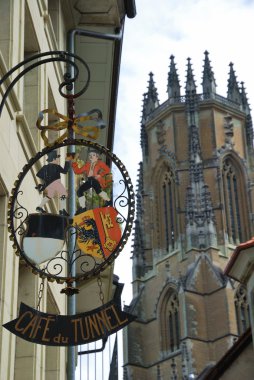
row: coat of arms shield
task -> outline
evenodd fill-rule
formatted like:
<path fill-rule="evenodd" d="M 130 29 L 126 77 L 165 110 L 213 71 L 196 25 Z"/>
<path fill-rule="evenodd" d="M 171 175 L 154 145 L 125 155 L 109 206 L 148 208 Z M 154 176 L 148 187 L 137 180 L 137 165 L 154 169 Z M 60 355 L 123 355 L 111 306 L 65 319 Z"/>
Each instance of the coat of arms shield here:
<path fill-rule="evenodd" d="M 85 253 L 105 260 L 114 252 L 121 238 L 121 229 L 117 220 L 117 211 L 112 207 L 103 207 L 86 211 L 78 215 L 74 216 L 73 223 L 75 225 L 77 232 L 77 244 L 81 251 Z"/>

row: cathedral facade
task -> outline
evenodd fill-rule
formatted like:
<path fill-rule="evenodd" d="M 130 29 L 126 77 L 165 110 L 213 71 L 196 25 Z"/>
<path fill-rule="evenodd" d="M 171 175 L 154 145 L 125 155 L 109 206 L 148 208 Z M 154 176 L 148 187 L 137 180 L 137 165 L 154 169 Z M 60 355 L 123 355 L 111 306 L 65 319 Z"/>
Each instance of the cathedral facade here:
<path fill-rule="evenodd" d="M 254 160 L 252 119 L 244 85 L 238 83 L 232 62 L 230 66 L 226 98 L 216 93 L 216 82 L 207 50 L 204 57 L 202 92 L 198 94 L 190 58 L 187 62 L 187 73 L 184 96 L 180 92 L 180 84 L 174 57 L 170 56 L 170 66 L 167 85 L 168 99 L 160 106 L 152 72 L 149 79 L 148 89 L 144 96 L 141 126 L 141 143 L 143 158 L 140 164 L 137 191 L 137 215 L 135 225 L 133 248 L 133 301 L 125 308 L 137 316 L 136 320 L 126 328 L 124 339 L 124 371 L 126 380 L 192 379 L 199 377 L 206 368 L 215 364 L 233 344 L 249 325 L 249 314 L 245 288 L 225 275 L 224 269 L 236 246 L 253 236 L 253 189 L 254 181 L 253 170 Z"/>

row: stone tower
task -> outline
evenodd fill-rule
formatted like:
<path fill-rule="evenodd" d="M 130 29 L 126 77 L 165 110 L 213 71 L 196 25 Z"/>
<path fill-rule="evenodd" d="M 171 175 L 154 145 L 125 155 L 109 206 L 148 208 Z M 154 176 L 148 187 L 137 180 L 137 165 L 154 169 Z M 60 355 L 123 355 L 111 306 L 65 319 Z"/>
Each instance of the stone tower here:
<path fill-rule="evenodd" d="M 149 74 L 148 90 L 144 95 L 141 125 L 141 143 L 143 159 L 140 163 L 137 190 L 137 211 L 133 247 L 133 299 L 131 305 L 125 307 L 138 317 L 125 331 L 124 342 L 124 380 L 195 379 L 208 367 L 217 362 L 249 325 L 249 320 L 245 289 L 225 276 L 223 271 L 236 245 L 250 238 L 253 233 L 253 193 L 254 177 L 253 172 L 254 160 L 252 119 L 244 85 L 238 83 L 232 63 L 230 63 L 227 97 L 216 94 L 216 83 L 209 56 L 206 50 L 202 78 L 202 93 L 198 93 L 190 57 L 187 62 L 185 94 L 181 96 L 179 79 L 173 55 L 170 59 L 167 89 L 168 99 L 160 106 L 153 75 Z"/>

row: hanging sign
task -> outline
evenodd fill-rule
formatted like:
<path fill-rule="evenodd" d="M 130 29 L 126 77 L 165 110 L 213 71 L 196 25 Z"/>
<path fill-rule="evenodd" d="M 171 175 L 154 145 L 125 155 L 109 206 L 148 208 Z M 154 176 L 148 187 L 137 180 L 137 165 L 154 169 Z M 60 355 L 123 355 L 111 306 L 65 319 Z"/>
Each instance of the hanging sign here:
<path fill-rule="evenodd" d="M 44 313 L 30 307 L 21 302 L 19 316 L 15 319 L 3 325 L 8 330 L 21 338 L 34 343 L 52 346 L 68 346 L 85 344 L 96 341 L 114 333 L 126 326 L 136 318 L 134 316 L 121 310 L 120 305 L 113 300 L 101 307 L 88 312 L 74 315 L 59 315 Z"/>
<path fill-rule="evenodd" d="M 134 218 L 134 192 L 128 172 L 120 160 L 105 147 L 83 138 L 97 139 L 101 128 L 106 127 L 102 122 L 100 111 L 94 110 L 73 119 L 69 118 L 53 110 L 46 109 L 40 113 L 37 124 L 46 147 L 32 158 L 19 174 L 12 190 L 8 206 L 8 228 L 15 253 L 37 274 L 43 279 L 68 284 L 61 292 L 69 296 L 79 292 L 79 288 L 71 286 L 74 282 L 78 284 L 95 277 L 112 264 L 124 247 L 130 234 Z M 135 317 L 121 310 L 121 304 L 113 300 L 96 309 L 76 315 L 59 315 L 44 313 L 21 303 L 19 317 L 3 325 L 8 330 L 21 338 L 34 343 L 55 346 L 67 346 L 84 344 L 100 340 L 121 329 L 132 321 Z M 83 139 L 67 138 L 69 127 Z M 47 126 L 43 121 L 44 116 L 59 118 L 57 122 L 50 121 Z M 69 189 L 65 186 L 69 182 Z"/>
<path fill-rule="evenodd" d="M 101 130 L 106 127 L 100 110 L 94 109 L 75 116 L 74 99 L 86 92 L 90 79 L 90 71 L 85 61 L 72 54 L 61 52 L 61 56 L 43 60 L 39 64 L 51 61 L 63 61 L 74 67 L 74 78 L 67 73 L 59 87 L 60 94 L 68 100 L 68 117 L 53 109 L 45 109 L 39 113 L 36 125 L 40 132 L 45 148 L 30 159 L 19 174 L 11 191 L 8 206 L 8 229 L 14 252 L 19 256 L 21 261 L 44 280 L 68 284 L 61 292 L 69 296 L 79 293 L 79 289 L 71 284 L 79 284 L 94 277 L 98 277 L 98 285 L 102 294 L 102 285 L 98 275 L 112 264 L 124 247 L 130 235 L 134 217 L 134 192 L 130 177 L 123 163 L 110 150 L 94 141 L 99 138 Z M 135 317 L 121 310 L 121 303 L 113 299 L 97 309 L 74 315 L 59 315 L 44 313 L 21 302 L 19 317 L 3 325 L 6 329 L 25 340 L 35 343 L 53 346 L 68 346 L 85 344 L 105 338 L 130 323 Z M 69 94 L 78 75 L 78 67 L 70 57 L 75 58 L 83 64 L 87 72 L 87 80 L 85 86 L 76 94 Z M 39 58 L 60 52 L 48 52 L 34 57 Z M 40 287 L 38 309 L 42 296 Z M 65 86 L 68 93 L 61 92 Z M 26 74 L 26 69 L 21 74 Z"/>
<path fill-rule="evenodd" d="M 31 159 L 19 175 L 12 192 L 9 203 L 8 220 L 8 227 L 15 252 L 32 268 L 34 274 L 38 274 L 43 278 L 60 282 L 81 281 L 96 276 L 112 263 L 123 249 L 131 232 L 132 225 L 134 218 L 134 193 L 130 178 L 127 171 L 121 161 L 105 147 L 91 141 L 75 139 L 57 143 L 52 147 L 48 147 Z M 68 215 L 68 199 L 70 195 L 65 185 L 69 175 L 73 177 L 73 189 L 76 202 L 75 215 Z M 69 147 L 75 147 L 76 153 L 68 153 Z M 69 241 L 75 239 L 75 244 L 69 245 Z M 32 179 L 36 180 L 35 186 L 31 186 Z M 71 268 L 75 267 L 75 274 Z"/>

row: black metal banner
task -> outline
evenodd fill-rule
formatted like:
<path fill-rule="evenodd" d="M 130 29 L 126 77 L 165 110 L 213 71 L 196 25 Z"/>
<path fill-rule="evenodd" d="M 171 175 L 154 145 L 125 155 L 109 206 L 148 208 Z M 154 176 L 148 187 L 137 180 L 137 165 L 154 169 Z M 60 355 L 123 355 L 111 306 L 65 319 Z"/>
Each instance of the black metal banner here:
<path fill-rule="evenodd" d="M 113 300 L 101 307 L 88 312 L 74 315 L 56 315 L 41 312 L 30 307 L 21 302 L 19 316 L 15 319 L 3 325 L 8 330 L 21 338 L 34 343 L 52 346 L 68 346 L 86 344 L 103 338 L 116 332 L 124 327 L 134 320 L 134 316 L 121 310 L 120 306 Z"/>

